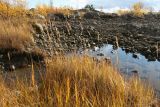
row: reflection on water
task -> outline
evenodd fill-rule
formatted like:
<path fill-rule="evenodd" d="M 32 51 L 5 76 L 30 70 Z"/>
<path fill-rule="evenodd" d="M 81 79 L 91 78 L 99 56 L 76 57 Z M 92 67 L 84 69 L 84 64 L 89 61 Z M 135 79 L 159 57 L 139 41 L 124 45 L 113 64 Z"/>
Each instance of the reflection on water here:
<path fill-rule="evenodd" d="M 117 66 L 119 70 L 126 74 L 130 74 L 132 72 L 130 71 L 137 70 L 139 72 L 139 76 L 143 79 L 144 79 L 150 82 L 150 83 L 156 90 L 160 91 L 160 62 L 156 61 L 152 62 L 148 62 L 146 58 L 145 60 L 145 57 L 139 54 L 135 54 L 139 57 L 137 59 L 133 58 L 133 54 L 129 53 L 127 54 L 120 48 L 116 49 L 118 50 L 113 50 L 113 49 L 112 45 L 104 45 L 102 48 L 98 49 L 95 51 L 89 51 L 89 55 L 94 56 L 96 56 L 98 58 L 105 57 L 109 57 L 112 61 L 113 64 L 116 68 Z M 100 54 L 105 56 L 97 56 L 97 54 Z"/>

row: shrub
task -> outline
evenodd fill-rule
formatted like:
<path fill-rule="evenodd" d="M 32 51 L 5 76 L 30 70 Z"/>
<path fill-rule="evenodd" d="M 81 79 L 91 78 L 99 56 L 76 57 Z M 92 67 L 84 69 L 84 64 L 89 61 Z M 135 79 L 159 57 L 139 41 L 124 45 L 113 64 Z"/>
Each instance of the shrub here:
<path fill-rule="evenodd" d="M 91 11 L 95 10 L 94 6 L 91 4 L 90 6 L 89 4 L 84 7 L 84 8 Z"/>
<path fill-rule="evenodd" d="M 135 3 L 132 8 L 133 8 L 133 11 L 134 15 L 139 16 L 143 16 L 143 10 L 144 6 L 143 3 L 139 2 L 137 3 Z"/>
<path fill-rule="evenodd" d="M 152 11 L 152 8 L 151 7 L 149 8 L 150 7 L 146 8 L 143 3 L 139 2 L 137 3 L 135 3 L 132 8 L 132 11 L 135 16 L 143 17 L 144 14 L 148 14 L 147 13 Z"/>

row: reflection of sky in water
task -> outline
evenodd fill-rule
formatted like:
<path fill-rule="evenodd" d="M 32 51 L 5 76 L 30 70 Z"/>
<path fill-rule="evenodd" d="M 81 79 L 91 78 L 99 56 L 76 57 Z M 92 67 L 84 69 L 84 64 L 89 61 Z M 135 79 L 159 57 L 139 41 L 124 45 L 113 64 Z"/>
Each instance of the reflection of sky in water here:
<path fill-rule="evenodd" d="M 150 83 L 152 86 L 156 88 L 156 90 L 159 90 L 160 92 L 160 62 L 157 61 L 153 62 L 148 62 L 146 58 L 145 60 L 145 57 L 139 54 L 137 54 L 139 58 L 140 59 L 137 59 L 133 58 L 131 53 L 127 54 L 120 48 L 116 50 L 113 50 L 112 45 L 105 45 L 105 46 L 101 48 L 97 51 L 96 52 L 92 51 L 91 51 L 88 53 L 92 56 L 96 56 L 98 53 L 102 53 L 105 55 L 102 57 L 108 57 L 112 59 L 112 63 L 117 67 L 117 62 L 118 64 L 118 68 L 123 72 L 128 73 L 134 70 L 140 71 L 139 72 L 139 74 L 142 79 L 147 79 Z M 100 58 L 99 56 L 96 57 Z M 112 54 L 111 52 L 112 50 Z"/>

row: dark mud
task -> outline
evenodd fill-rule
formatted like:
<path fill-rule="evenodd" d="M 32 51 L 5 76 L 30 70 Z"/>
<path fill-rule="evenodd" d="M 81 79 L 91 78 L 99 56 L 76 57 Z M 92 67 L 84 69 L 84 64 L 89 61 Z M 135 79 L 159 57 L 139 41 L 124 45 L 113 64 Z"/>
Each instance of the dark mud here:
<path fill-rule="evenodd" d="M 41 54 L 37 54 L 33 52 L 34 53 L 30 52 L 25 52 L 19 51 L 15 49 L 1 49 L 0 54 L 0 71 L 2 70 L 4 72 L 13 71 L 18 68 L 25 68 L 29 66 L 31 66 L 31 64 L 36 63 L 42 63 L 43 61 L 43 56 Z"/>
<path fill-rule="evenodd" d="M 34 35 L 37 44 L 42 50 L 46 50 L 51 56 L 57 51 L 64 51 L 64 52 L 68 51 L 77 50 L 81 48 L 83 49 L 95 47 L 93 46 L 100 46 L 104 44 L 111 44 L 115 46 L 115 48 L 120 47 L 124 49 L 127 53 L 131 52 L 132 53 L 139 53 L 145 56 L 149 61 L 153 61 L 160 60 L 160 44 L 159 46 L 160 38 L 160 14 L 154 14 L 150 13 L 142 17 L 138 17 L 131 14 L 123 15 L 124 16 L 119 16 L 115 14 L 108 14 L 97 12 L 91 12 L 90 14 L 86 13 L 85 17 L 79 18 L 69 18 L 64 21 L 65 20 L 59 21 L 61 20 L 53 20 L 49 22 L 47 23 L 49 24 L 42 24 L 41 27 L 39 26 L 36 27 L 40 29 L 36 31 Z"/>

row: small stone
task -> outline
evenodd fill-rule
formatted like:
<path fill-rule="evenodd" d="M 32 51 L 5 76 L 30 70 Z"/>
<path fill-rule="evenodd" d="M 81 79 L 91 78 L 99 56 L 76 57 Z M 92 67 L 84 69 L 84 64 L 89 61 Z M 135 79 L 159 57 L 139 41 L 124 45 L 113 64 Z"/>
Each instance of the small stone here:
<path fill-rule="evenodd" d="M 38 20 L 39 19 L 45 20 L 45 16 L 41 15 L 42 14 L 38 14 L 35 16 Z"/>
<path fill-rule="evenodd" d="M 3 58 L 3 55 L 0 55 L 0 58 Z"/>
<path fill-rule="evenodd" d="M 98 51 L 99 49 L 100 48 L 95 46 L 93 49 L 93 51 Z"/>
<path fill-rule="evenodd" d="M 132 75 L 138 77 L 139 76 L 139 72 L 137 70 L 133 70 L 132 72 L 131 70 Z"/>
<path fill-rule="evenodd" d="M 15 69 L 16 69 L 14 65 L 11 65 L 10 68 L 11 71 L 15 71 Z"/>
<path fill-rule="evenodd" d="M 104 54 L 103 53 L 99 53 L 99 54 L 96 55 L 98 56 L 104 56 Z"/>
<path fill-rule="evenodd" d="M 104 58 L 104 60 L 107 64 L 111 64 L 111 59 L 109 58 Z"/>
<path fill-rule="evenodd" d="M 156 52 L 158 50 L 156 45 L 150 47 L 151 52 Z"/>
<path fill-rule="evenodd" d="M 139 56 L 135 53 L 133 53 L 132 57 L 137 59 L 138 57 Z"/>
<path fill-rule="evenodd" d="M 97 22 L 94 21 L 93 24 L 97 25 Z"/>
<path fill-rule="evenodd" d="M 11 64 L 4 64 L 4 70 L 7 71 L 15 71 L 16 68 L 15 65 Z"/>
<path fill-rule="evenodd" d="M 36 32 L 36 33 L 41 34 L 44 32 L 43 27 L 40 23 L 36 23 L 32 25 L 34 29 Z"/>

